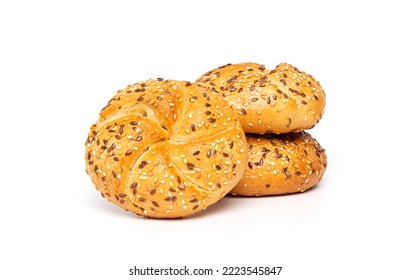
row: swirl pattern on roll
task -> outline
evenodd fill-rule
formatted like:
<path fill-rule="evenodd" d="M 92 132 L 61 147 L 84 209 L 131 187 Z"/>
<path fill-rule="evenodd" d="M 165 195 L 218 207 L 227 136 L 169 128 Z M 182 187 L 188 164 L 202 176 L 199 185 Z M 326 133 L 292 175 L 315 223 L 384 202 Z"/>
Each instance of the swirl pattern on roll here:
<path fill-rule="evenodd" d="M 123 208 L 139 215 L 158 218 L 173 218 L 186 216 L 197 212 L 216 202 L 232 189 L 243 176 L 247 157 L 245 136 L 236 114 L 222 97 L 203 86 L 193 83 L 159 79 L 153 79 L 130 85 L 116 94 L 101 111 L 99 120 L 92 126 L 86 141 L 86 170 L 96 187 L 105 198 Z"/>

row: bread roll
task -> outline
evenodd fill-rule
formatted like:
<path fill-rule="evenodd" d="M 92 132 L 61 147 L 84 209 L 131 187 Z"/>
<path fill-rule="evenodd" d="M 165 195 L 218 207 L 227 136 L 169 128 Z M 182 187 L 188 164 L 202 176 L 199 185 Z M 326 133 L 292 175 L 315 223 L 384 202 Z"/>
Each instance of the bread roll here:
<path fill-rule="evenodd" d="M 278 135 L 268 135 L 262 136 L 247 134 L 249 156 L 248 163 L 244 177 L 239 183 L 230 193 L 242 196 L 261 196 L 287 194 L 291 193 L 302 192 L 316 185 L 321 179 L 326 169 L 327 163 L 327 158 L 324 150 L 319 143 L 306 132 Z"/>
<path fill-rule="evenodd" d="M 228 64 L 208 72 L 199 78 L 198 82 L 222 94 L 237 111 L 242 125 L 245 132 L 258 134 L 271 133 L 277 134 L 302 131 L 313 127 L 321 118 L 324 112 L 325 104 L 325 94 L 319 83 L 310 75 L 297 69 L 289 64 L 281 63 L 272 71 L 268 70 L 262 65 L 254 63 L 241 63 L 239 64 Z"/>
<path fill-rule="evenodd" d="M 139 215 L 157 218 L 173 218 L 186 216 L 197 212 L 216 202 L 226 194 L 237 184 L 244 174 L 247 156 L 245 136 L 235 112 L 221 96 L 202 86 L 186 82 L 158 79 L 130 85 L 116 94 L 101 111 L 99 120 L 92 125 L 86 143 L 86 170 L 95 186 L 105 198 L 123 208 Z"/>

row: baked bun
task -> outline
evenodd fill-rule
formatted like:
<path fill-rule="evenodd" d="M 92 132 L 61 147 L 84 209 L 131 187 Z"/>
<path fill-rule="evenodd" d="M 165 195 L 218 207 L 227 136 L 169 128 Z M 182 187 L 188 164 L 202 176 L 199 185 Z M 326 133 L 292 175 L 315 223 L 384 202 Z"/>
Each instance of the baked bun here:
<path fill-rule="evenodd" d="M 291 193 L 302 192 L 316 185 L 321 179 L 326 169 L 327 163 L 327 158 L 324 150 L 319 143 L 306 132 L 278 135 L 269 135 L 261 136 L 247 134 L 249 156 L 248 165 L 244 177 L 239 183 L 230 193 L 242 196 L 261 196 L 287 194 Z"/>
<path fill-rule="evenodd" d="M 321 118 L 324 112 L 325 104 L 325 94 L 320 85 L 313 77 L 288 64 L 283 63 L 278 65 L 274 70 L 268 70 L 262 65 L 254 63 L 242 63 L 238 64 L 228 64 L 208 72 L 199 78 L 198 82 L 222 94 L 225 98 L 238 112 L 241 123 L 245 132 L 258 134 L 271 133 L 277 134 L 302 131 L 313 127 Z"/>
<path fill-rule="evenodd" d="M 101 111 L 99 120 L 92 125 L 86 143 L 86 170 L 95 186 L 105 198 L 123 208 L 139 215 L 158 218 L 173 218 L 186 216 L 197 212 L 216 202 L 231 190 L 243 176 L 247 162 L 246 139 L 235 112 L 221 96 L 202 86 L 185 82 L 160 79 L 150 80 L 128 86 L 116 94 Z"/>

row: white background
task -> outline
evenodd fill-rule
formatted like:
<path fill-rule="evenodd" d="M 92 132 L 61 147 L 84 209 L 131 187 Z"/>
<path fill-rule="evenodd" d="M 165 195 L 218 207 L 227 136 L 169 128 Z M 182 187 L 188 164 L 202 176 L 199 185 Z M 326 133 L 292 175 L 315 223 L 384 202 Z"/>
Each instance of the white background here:
<path fill-rule="evenodd" d="M 165 277 L 144 277 L 128 276 L 128 269 L 134 266 L 209 268 L 220 269 L 224 266 L 283 266 L 280 276 L 265 276 L 260 279 L 410 279 L 410 200 L 411 196 L 409 132 L 410 108 L 410 14 L 405 1 L 211 1 L 0 1 L 0 112 L 1 116 L 0 158 L 1 162 L 0 235 L 0 279 L 169 279 Z M 330 164 L 322 182 L 313 190 L 299 195 L 259 198 L 226 198 L 199 215 L 177 220 L 143 219 L 126 212 L 101 198 L 85 172 L 84 144 L 89 127 L 97 118 L 100 110 L 118 89 L 143 79 L 159 77 L 192 81 L 205 72 L 223 64 L 252 61 L 274 68 L 279 62 L 287 62 L 311 74 L 320 81 L 327 94 L 326 112 L 320 123 L 310 132 L 326 149 Z M 197 279 L 229 279 L 234 277 L 212 276 Z M 235 279 L 257 279 L 244 276 Z M 190 276 L 177 279 L 196 279 Z"/>

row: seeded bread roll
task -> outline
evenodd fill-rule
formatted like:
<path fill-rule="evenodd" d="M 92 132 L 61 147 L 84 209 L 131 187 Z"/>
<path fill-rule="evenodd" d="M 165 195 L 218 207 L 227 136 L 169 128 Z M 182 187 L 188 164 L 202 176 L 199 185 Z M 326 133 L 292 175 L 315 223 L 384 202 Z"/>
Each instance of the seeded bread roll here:
<path fill-rule="evenodd" d="M 160 79 L 150 80 L 128 86 L 116 94 L 102 110 L 98 121 L 92 125 L 86 143 L 86 170 L 95 186 L 105 198 L 123 208 L 139 215 L 157 218 L 173 218 L 186 216 L 200 211 L 219 200 L 237 184 L 244 174 L 247 156 L 245 136 L 235 112 L 221 96 L 202 86 L 185 82 Z"/>
<path fill-rule="evenodd" d="M 324 150 L 319 143 L 306 132 L 278 135 L 266 135 L 262 136 L 247 134 L 249 156 L 248 163 L 244 177 L 239 183 L 231 192 L 233 195 L 248 196 L 261 196 L 287 194 L 305 191 L 318 183 L 321 179 L 326 169 L 327 163 L 327 158 Z"/>
<path fill-rule="evenodd" d="M 241 123 L 245 132 L 258 134 L 271 133 L 277 134 L 302 131 L 313 127 L 321 118 L 324 112 L 325 104 L 325 94 L 319 83 L 310 75 L 297 69 L 289 64 L 281 63 L 273 70 L 268 70 L 262 65 L 254 63 L 242 63 L 238 64 L 227 64 L 204 74 L 197 81 L 217 92 L 221 93 L 230 104 L 237 109 Z"/>

